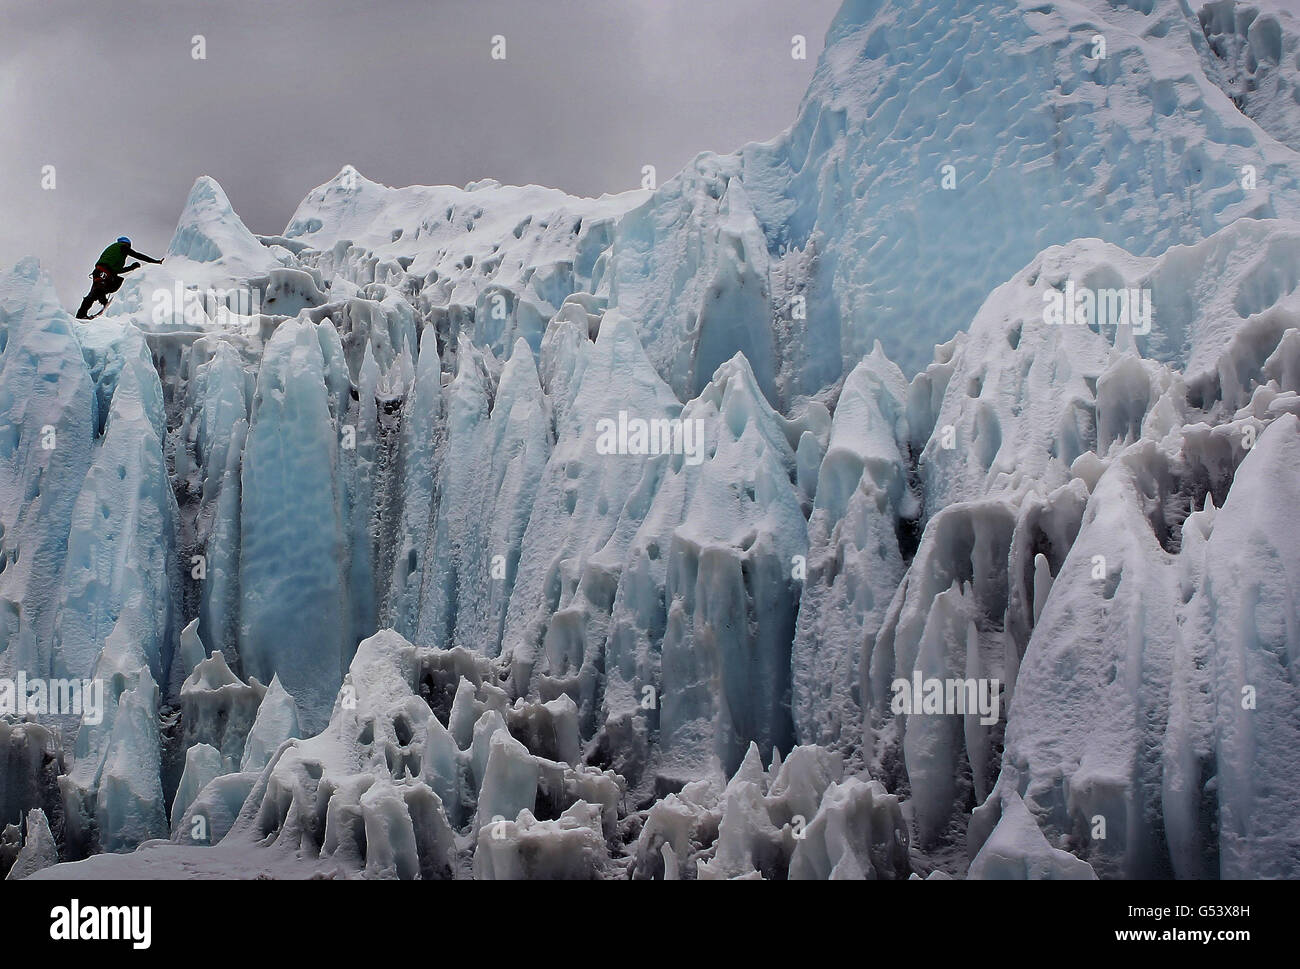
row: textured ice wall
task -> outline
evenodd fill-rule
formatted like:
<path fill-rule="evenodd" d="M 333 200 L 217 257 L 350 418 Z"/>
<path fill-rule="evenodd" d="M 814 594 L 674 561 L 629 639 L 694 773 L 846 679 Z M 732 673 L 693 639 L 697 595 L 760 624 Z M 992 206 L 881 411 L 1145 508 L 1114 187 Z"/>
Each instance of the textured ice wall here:
<path fill-rule="evenodd" d="M 1174 244 L 1195 242 L 1241 216 L 1297 216 L 1300 188 L 1292 151 L 1245 118 L 1212 79 L 1195 68 L 1207 46 L 1198 18 L 1181 4 L 895 3 L 888 0 L 850 0 L 839 11 L 798 118 L 787 136 L 743 151 L 743 178 L 773 251 L 796 250 L 807 262 L 802 285 L 809 312 L 801 353 L 812 356 L 834 339 L 842 358 L 803 359 L 793 385 L 809 392 L 849 368 L 877 339 L 909 375 L 925 367 L 932 347 L 966 326 L 984 296 L 1049 246 L 1094 236 L 1141 255 L 1156 255 Z M 1292 120 L 1297 113 L 1285 94 L 1267 100 Z M 1242 166 L 1250 165 L 1257 178 L 1253 191 L 1244 187 Z M 1105 58 L 1094 56 L 1096 37 L 1104 38 Z"/>
<path fill-rule="evenodd" d="M 279 328 L 266 349 L 260 371 L 242 474 L 240 582 L 241 598 L 240 652 L 246 671 L 267 683 L 277 673 L 300 704 L 308 729 L 320 729 L 352 653 L 347 630 L 347 588 L 342 568 L 346 562 L 338 478 L 335 472 L 338 444 L 324 380 L 325 363 L 315 325 L 291 320 Z M 287 572 L 280 563 L 291 556 L 296 566 Z"/>
<path fill-rule="evenodd" d="M 0 670 L 10 677 L 23 669 L 33 676 L 51 675 L 67 665 L 54 657 L 54 628 L 60 601 L 48 591 L 59 587 L 67 563 L 61 549 L 69 532 L 78 491 L 91 462 L 99 405 L 71 320 L 55 300 L 52 287 L 34 259 L 24 261 L 0 279 L 0 471 L 0 616 Z"/>
<path fill-rule="evenodd" d="M 1294 463 L 1280 431 L 1300 409 L 1296 224 L 1239 215 L 1293 215 L 1295 154 L 1288 146 L 1289 97 L 1266 17 L 1182 7 L 847 4 L 798 120 L 786 136 L 726 157 L 706 155 L 657 190 L 591 201 L 493 183 L 388 190 L 347 169 L 307 199 L 282 238 L 251 237 L 213 181 L 195 184 L 165 265 L 136 273 L 96 327 L 70 322 L 28 261 L 0 282 L 3 602 L 0 669 L 87 669 L 111 685 L 104 724 L 83 724 L 71 750 L 27 725 L 4 724 L 9 812 L 42 806 L 68 857 L 166 836 L 170 801 L 173 840 L 252 834 L 366 875 L 740 877 L 899 875 L 973 855 L 975 874 L 1204 874 L 1291 870 L 1294 798 L 1258 777 L 1289 778 L 1295 717 L 1279 672 L 1295 651 L 1284 470 Z M 998 681 L 997 719 L 893 712 L 891 683 L 915 675 Z M 1043 305 L 1072 288 L 1150 290 L 1152 327 L 1050 326 Z M 621 418 L 702 422 L 699 453 L 608 453 L 599 426 Z M 154 295 L 230 284 L 262 299 L 261 313 L 153 317 Z M 185 776 L 183 756 L 203 742 L 223 758 Z M 1244 115 L 1222 93 L 1243 82 Z"/>

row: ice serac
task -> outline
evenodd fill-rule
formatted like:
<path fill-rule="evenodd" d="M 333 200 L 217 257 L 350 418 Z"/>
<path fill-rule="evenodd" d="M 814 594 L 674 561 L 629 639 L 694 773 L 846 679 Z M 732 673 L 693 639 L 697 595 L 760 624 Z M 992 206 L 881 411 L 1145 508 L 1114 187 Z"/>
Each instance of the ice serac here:
<path fill-rule="evenodd" d="M 863 714 L 859 688 L 859 670 L 863 655 L 869 657 L 884 614 L 905 570 L 900 538 L 903 520 L 918 517 L 920 506 L 909 485 L 907 399 L 903 375 L 878 346 L 853 369 L 841 389 L 825 455 L 816 474 L 816 496 L 808 526 L 809 546 L 807 567 L 792 650 L 794 726 L 800 742 L 858 745 Z"/>
<path fill-rule="evenodd" d="M 36 872 L 58 863 L 59 859 L 58 846 L 50 829 L 48 821 L 43 811 L 37 807 L 27 813 L 26 824 L 26 835 L 21 849 L 5 877 L 6 880 L 19 880 L 28 877 Z"/>
<path fill-rule="evenodd" d="M 0 865 L 17 859 L 21 818 L 40 808 L 64 858 L 122 853 L 35 873 L 243 872 L 373 878 L 735 879 L 1295 875 L 1297 772 L 1295 477 L 1300 399 L 1300 174 L 1296 20 L 1277 4 L 847 0 L 791 130 L 729 155 L 703 154 L 656 189 L 594 199 L 494 182 L 388 189 L 347 168 L 304 200 L 282 236 L 252 237 L 210 178 L 195 183 L 164 265 L 134 271 L 101 321 L 70 322 L 31 259 L 0 279 L 0 675 L 90 675 L 105 686 L 103 718 L 0 722 Z M 897 704 L 920 681 L 944 684 L 937 709 Z M 1127 319 L 1081 317 L 1088 302 Z"/>
<path fill-rule="evenodd" d="M 475 350 L 467 337 L 462 337 L 457 359 L 458 371 L 448 390 L 446 444 L 447 459 L 442 462 L 438 482 L 437 510 L 422 561 L 439 563 L 435 574 L 426 573 L 422 586 L 417 641 L 425 645 L 448 646 L 456 644 L 458 623 L 471 627 L 469 617 L 483 614 L 491 565 L 489 556 L 502 553 L 488 547 L 476 530 L 492 518 L 484 513 L 484 503 L 491 500 L 483 486 L 484 456 L 482 444 L 489 419 L 489 379 L 481 353 Z M 466 645 L 494 654 L 495 644 L 473 636 Z"/>
<path fill-rule="evenodd" d="M 285 741 L 299 737 L 301 732 L 297 707 L 292 697 L 284 690 L 277 675 L 272 680 L 258 707 L 256 718 L 247 737 L 239 764 L 239 771 L 260 771 Z"/>
<path fill-rule="evenodd" d="M 897 796 L 886 793 L 881 782 L 850 777 L 827 787 L 818 808 L 793 852 L 788 875 L 790 880 L 860 880 L 896 877 L 908 869 L 906 828 Z"/>
<path fill-rule="evenodd" d="M 917 837 L 924 847 L 950 836 L 950 823 L 962 812 L 959 805 L 971 795 L 981 801 L 996 770 L 997 731 L 1005 711 L 1001 695 L 1015 662 L 1006 637 L 1009 603 L 1008 583 L 1017 526 L 1015 509 L 999 498 L 950 506 L 928 523 L 912 563 L 886 609 L 880 629 L 859 671 L 860 694 L 864 699 L 864 758 L 887 778 L 906 773 L 916 806 Z M 927 710 L 899 703 L 911 696 L 916 680 L 969 680 L 986 684 L 988 707 L 982 716 L 975 708 Z"/>
<path fill-rule="evenodd" d="M 1204 849 L 1213 842 L 1205 798 L 1217 801 L 1218 876 L 1225 878 L 1286 877 L 1300 861 L 1300 836 L 1295 825 L 1296 779 L 1299 774 L 1300 726 L 1296 714 L 1300 701 L 1291 671 L 1300 655 L 1300 514 L 1300 492 L 1296 470 L 1300 465 L 1300 417 L 1286 413 L 1269 426 L 1237 470 L 1232 489 L 1203 544 L 1204 569 L 1190 607 L 1195 624 L 1177 664 L 1176 682 L 1184 693 L 1180 717 L 1173 717 L 1165 739 L 1166 758 L 1165 813 L 1181 838 L 1172 844 L 1176 870 L 1183 876 L 1207 877 L 1217 873 L 1204 867 Z M 1173 769 L 1181 754 L 1194 769 Z"/>
<path fill-rule="evenodd" d="M 459 371 L 448 389 L 446 430 L 436 494 L 436 511 L 424 550 L 407 547 L 420 561 L 440 563 L 436 574 L 426 574 L 422 583 L 417 641 L 423 644 L 451 647 L 459 644 L 492 657 L 500 651 L 504 621 L 522 550 L 522 539 L 550 451 L 549 417 L 532 352 L 520 338 L 494 387 L 483 356 L 463 335 L 456 356 Z M 404 545 L 425 533 L 417 518 L 409 518 L 410 539 L 403 538 Z M 413 515 L 419 515 L 424 493 L 419 487 L 410 497 Z"/>
<path fill-rule="evenodd" d="M 442 422 L 443 390 L 441 382 L 441 362 L 433 325 L 426 325 L 420 340 L 415 378 L 402 406 L 397 477 L 399 497 L 399 509 L 388 595 L 384 611 L 386 624 L 408 638 L 415 638 L 420 608 L 430 523 L 435 506 L 434 495 L 440 455 L 437 444 L 444 427 Z"/>
<path fill-rule="evenodd" d="M 157 682 L 165 682 L 177 634 L 179 602 L 174 543 L 176 508 L 164 455 L 164 413 L 159 380 L 139 332 L 129 325 L 106 328 L 119 345 L 119 367 L 108 393 L 108 411 L 101 438 L 95 440 L 97 400 L 87 386 L 84 367 L 57 376 L 62 393 L 83 393 L 88 416 L 84 439 L 53 416 L 28 444 L 39 449 L 43 432 L 50 457 L 42 478 L 30 482 L 28 513 L 49 512 L 50 550 L 60 549 L 61 574 L 45 576 L 49 585 L 24 592 L 24 613 L 40 617 L 43 603 L 57 603 L 58 614 L 43 642 L 34 636 L 25 650 L 22 626 L 15 626 L 19 646 L 4 653 L 30 676 L 70 676 L 96 680 L 103 692 L 103 720 L 83 722 L 73 752 L 73 771 L 59 778 L 65 809 L 64 837 L 73 858 L 90 850 L 127 850 L 163 830 Z M 5 391 L 22 391 L 23 348 L 32 340 L 58 338 L 57 316 L 47 329 L 36 328 L 6 345 Z M 21 518 L 6 527 L 5 546 L 19 550 L 37 569 L 42 563 L 40 540 L 26 533 Z M 59 481 L 57 473 L 69 458 L 87 461 L 79 478 Z M 60 492 L 72 500 L 48 506 L 37 500 L 43 491 Z M 35 387 L 26 405 L 35 417 L 44 405 L 41 391 Z M 52 344 L 49 362 L 65 360 Z M 22 468 L 11 451 L 10 472 Z M 18 567 L 13 581 L 22 581 L 26 570 Z"/>
<path fill-rule="evenodd" d="M 201 790 L 212 780 L 227 772 L 220 750 L 205 743 L 197 743 L 186 750 L 185 766 L 179 786 L 173 799 L 170 819 L 172 831 L 176 831 L 180 821 Z"/>
<path fill-rule="evenodd" d="M 639 838 L 633 877 L 673 879 L 692 876 L 707 880 L 792 878 L 804 880 L 905 878 L 910 870 L 907 830 L 898 798 L 885 792 L 881 783 L 845 775 L 842 755 L 817 746 L 793 747 L 787 759 L 764 771 L 757 747 L 751 744 L 731 780 L 720 790 L 715 779 L 694 782 L 654 804 Z"/>
<path fill-rule="evenodd" d="M 51 283 L 35 259 L 26 259 L 0 278 L 0 663 L 0 674 L 10 677 L 23 670 L 30 676 L 46 676 L 70 669 L 68 661 L 55 656 L 53 629 L 60 613 L 57 593 L 65 568 L 64 551 L 78 493 L 92 460 L 100 406 L 70 318 L 57 303 Z M 71 665 L 83 667 L 85 656 L 76 656 Z"/>
<path fill-rule="evenodd" d="M 588 880 L 600 877 L 607 865 L 607 848 L 601 833 L 600 808 L 579 800 L 556 820 L 538 821 L 528 810 L 520 811 L 518 821 L 501 822 L 499 837 L 485 833 L 475 854 L 475 877 L 484 880 Z"/>
<path fill-rule="evenodd" d="M 101 717 L 83 719 L 76 735 L 70 769 L 58 779 L 65 821 L 64 836 L 67 856 L 78 858 L 100 851 L 128 851 L 144 840 L 166 834 L 161 777 L 161 746 L 158 728 L 159 691 L 149 671 L 148 656 L 131 630 L 151 617 L 138 615 L 139 598 L 127 601 L 121 619 L 108 634 L 91 677 L 105 685 Z"/>
<path fill-rule="evenodd" d="M 295 851 L 314 870 L 385 878 L 518 877 L 520 871 L 589 877 L 607 874 L 623 790 L 619 777 L 580 763 L 574 703 L 566 698 L 541 705 L 520 699 L 510 706 L 503 691 L 484 679 L 489 661 L 462 648 L 447 650 L 416 647 L 389 629 L 360 644 L 326 729 L 312 739 L 288 739 L 275 750 L 262 773 L 227 774 L 208 781 L 175 827 L 173 842 L 187 843 L 191 826 L 236 851 L 257 845 Z M 535 849 L 550 860 L 534 869 L 529 857 Z M 563 855 L 582 846 L 581 853 L 565 861 Z"/>
<path fill-rule="evenodd" d="M 55 729 L 30 721 L 19 721 L 11 716 L 0 718 L 0 824 L 18 826 L 27 812 L 40 807 L 48 817 L 58 815 L 60 799 L 58 777 L 65 767 L 60 735 Z"/>
<path fill-rule="evenodd" d="M 535 806 L 539 769 L 526 747 L 503 730 L 494 732 L 489 739 L 489 751 L 482 776 L 478 802 L 477 824 L 480 843 L 493 837 L 494 832 L 485 830 L 497 819 L 514 820 L 524 811 L 532 812 Z"/>
<path fill-rule="evenodd" d="M 738 352 L 744 352 L 768 400 L 777 403 L 777 354 L 771 326 L 767 244 L 743 185 L 737 159 L 704 154 L 621 220 L 597 290 L 634 321 L 656 369 L 682 400 L 701 392 L 715 369 Z"/>
<path fill-rule="evenodd" d="M 776 139 L 727 155 L 703 154 L 620 221 L 597 291 L 634 318 L 658 370 L 683 400 L 700 386 L 708 369 L 690 367 L 744 351 L 763 381 L 772 372 L 784 400 L 816 391 L 848 370 L 879 340 L 908 375 L 925 368 L 933 348 L 966 326 L 980 300 L 1048 246 L 1093 236 L 1145 257 L 1200 239 L 1244 216 L 1293 218 L 1300 213 L 1300 181 L 1296 174 L 1295 69 L 1285 54 L 1298 43 L 1293 17 L 1241 4 L 1180 5 L 903 3 L 890 0 L 850 0 L 841 8 L 793 127 Z M 747 308 L 720 329 L 708 320 L 713 302 Z M 753 286 L 726 265 L 734 259 L 767 285 Z M 760 231 L 768 255 L 755 256 Z"/>
<path fill-rule="evenodd" d="M 508 356 L 519 337 L 537 354 L 545 326 L 572 294 L 594 292 L 593 278 L 602 254 L 611 244 L 615 221 L 648 195 L 637 191 L 596 199 L 580 198 L 537 186 L 506 186 L 489 179 L 465 186 L 415 186 L 393 189 L 368 180 L 348 165 L 331 181 L 308 194 L 285 230 L 285 242 L 299 250 L 311 247 L 309 261 L 327 277 L 341 277 L 361 286 L 384 282 L 399 286 L 434 326 L 443 347 L 455 347 L 462 332 L 501 358 Z"/>
<path fill-rule="evenodd" d="M 345 529 L 346 584 L 349 591 L 348 628 L 345 653 L 376 629 L 379 586 L 377 581 L 379 528 L 377 512 L 381 454 L 380 405 L 378 399 L 380 369 L 373 352 L 374 341 L 367 339 L 364 345 L 364 353 L 356 374 L 357 401 L 349 413 L 353 423 L 343 425 L 342 430 L 351 430 L 351 441 L 345 440 L 338 453 L 340 461 L 337 477 L 341 486 L 341 511 Z"/>
<path fill-rule="evenodd" d="M 208 744 L 220 751 L 227 771 L 234 770 L 241 764 L 246 742 L 267 690 L 254 677 L 246 684 L 230 670 L 221 652 L 214 652 L 211 656 L 197 664 L 180 688 L 183 742 L 187 748 L 197 744 Z"/>
<path fill-rule="evenodd" d="M 1019 670 L 1013 714 L 1008 725 L 999 786 L 1013 788 L 1029 802 L 1050 833 L 1072 837 L 1103 872 L 1118 868 L 1129 876 L 1155 875 L 1167 864 L 1159 801 L 1160 741 L 1169 702 L 1170 674 L 1179 628 L 1173 621 L 1178 593 L 1171 558 L 1148 517 L 1144 495 L 1159 495 L 1168 473 L 1155 445 L 1137 445 L 1103 475 L 1090 499 L 1077 538 L 1056 578 Z"/>
<path fill-rule="evenodd" d="M 522 544 L 503 636 L 516 690 L 527 693 L 535 673 L 551 678 L 551 691 L 571 693 L 588 723 L 596 702 L 597 672 L 603 661 L 604 640 L 621 570 L 629 544 L 647 512 L 667 457 L 628 453 L 601 453 L 600 430 L 625 418 L 671 420 L 680 416 L 681 406 L 651 366 L 631 321 L 615 312 L 606 313 L 574 399 L 556 427 L 556 442 L 542 474 Z"/>
<path fill-rule="evenodd" d="M 167 257 L 198 264 L 218 263 L 223 271 L 233 278 L 255 276 L 278 264 L 271 252 L 246 228 L 234 211 L 224 191 L 214 178 L 204 176 L 197 179 L 191 190 L 167 252 Z"/>
<path fill-rule="evenodd" d="M 323 726 L 340 683 L 350 649 L 348 641 L 347 581 L 341 567 L 345 545 L 335 473 L 338 442 L 327 401 L 323 358 L 315 324 L 291 319 L 280 326 L 266 347 L 259 376 L 242 472 L 240 583 L 241 602 L 240 653 L 246 672 L 268 683 L 276 674 L 298 705 L 305 729 L 314 733 Z"/>
<path fill-rule="evenodd" d="M 140 326 L 154 326 L 161 332 L 219 328 L 223 322 L 249 316 L 286 284 L 286 265 L 292 255 L 262 245 L 243 224 L 220 185 L 210 176 L 201 176 L 192 186 L 166 253 L 150 253 L 165 259 L 161 265 L 147 264 L 127 275 L 103 318 L 130 317 Z"/>
<path fill-rule="evenodd" d="M 206 846 L 219 844 L 230 831 L 245 802 L 259 780 L 258 772 L 220 773 L 208 781 L 189 802 L 183 814 L 172 822 L 172 841 L 179 844 Z"/>
<path fill-rule="evenodd" d="M 1003 803 L 1001 820 L 972 863 L 969 873 L 971 879 L 1017 880 L 1095 880 L 1097 876 L 1088 863 L 1063 850 L 1051 847 L 1019 795 L 1012 792 Z"/>
<path fill-rule="evenodd" d="M 1070 368 L 1087 384 L 1055 399 L 1077 401 L 1095 435 L 1065 470 L 1047 439 L 1015 432 L 1016 466 L 1039 466 L 1048 485 L 1067 474 L 1075 480 L 1045 495 L 1014 476 L 970 477 L 954 493 L 1022 494 L 1011 563 L 1006 629 L 1013 648 L 1005 674 L 1015 689 L 997 791 L 970 821 L 972 854 L 984 843 L 1014 790 L 1052 844 L 1067 844 L 1101 874 L 1211 876 L 1224 865 L 1225 831 L 1217 829 L 1224 778 L 1217 753 L 1218 711 L 1231 689 L 1212 655 L 1231 634 L 1211 628 L 1217 600 L 1206 592 L 1206 577 L 1220 567 L 1248 576 L 1253 567 L 1225 537 L 1208 553 L 1221 505 L 1245 485 L 1244 462 L 1274 422 L 1296 413 L 1290 332 L 1298 320 L 1295 290 L 1281 268 L 1291 262 L 1293 222 L 1241 220 L 1204 240 L 1145 260 L 1105 251 L 1085 240 L 1040 256 L 1044 276 L 1150 290 L 1157 310 L 1150 335 L 1115 333 L 1115 344 L 1086 369 Z M 1144 348 L 1183 366 L 1183 374 L 1142 357 Z M 1026 315 L 1019 341 L 1035 338 Z M 1085 362 L 1091 352 L 1084 342 L 1073 358 Z M 1284 736 L 1289 728 L 1273 722 L 1269 733 Z M 937 513 L 932 528 L 960 506 Z M 1071 510 L 1088 501 L 1082 517 Z"/>
<path fill-rule="evenodd" d="M 54 630 L 55 648 L 63 659 L 64 674 L 83 678 L 91 672 L 110 632 L 122 628 L 140 645 L 155 683 L 166 684 L 179 631 L 179 582 L 175 551 L 176 506 L 164 451 L 165 422 L 161 386 L 142 337 L 128 324 L 122 336 L 124 363 L 113 393 L 105 431 L 73 506 L 67 539 L 66 563 L 59 619 Z"/>
<path fill-rule="evenodd" d="M 98 789 L 95 811 L 98 824 L 99 846 L 106 851 L 130 851 L 149 839 L 167 836 L 168 827 L 163 806 L 163 793 L 160 771 L 160 738 L 157 730 L 158 708 L 158 690 L 146 668 L 140 668 L 138 683 L 119 698 Z"/>
<path fill-rule="evenodd" d="M 634 540 L 619 595 L 638 612 L 639 627 L 618 626 L 630 645 L 651 647 L 637 651 L 612 641 L 607 668 L 621 662 L 625 676 L 637 672 L 632 700 L 640 702 L 644 686 L 658 683 L 662 775 L 684 780 L 707 775 L 712 757 L 725 773 L 734 772 L 752 743 L 765 752 L 791 747 L 793 729 L 789 714 L 790 652 L 800 591 L 796 565 L 807 553 L 806 526 L 796 479 L 795 430 L 769 405 L 744 357 L 738 354 L 718 368 L 704 390 L 681 411 L 682 422 L 695 436 L 695 449 L 667 460 L 652 505 Z"/>
<path fill-rule="evenodd" d="M 383 631 L 360 644 L 326 727 L 310 740 L 291 740 L 281 746 L 257 780 L 226 838 L 262 840 L 310 853 L 314 857 L 358 870 L 365 868 L 368 855 L 389 856 L 381 868 L 407 878 L 431 865 L 440 871 L 449 865 L 450 832 L 440 803 L 428 786 L 411 780 L 417 772 L 431 708 L 414 692 L 422 673 L 418 650 L 392 631 Z M 376 840 L 372 851 L 366 849 L 371 837 Z"/>
<path fill-rule="evenodd" d="M 507 610 L 515 586 L 524 536 L 552 447 L 548 402 L 543 395 L 533 353 L 521 337 L 503 368 L 494 399 L 486 436 L 483 466 L 485 484 L 483 521 L 490 526 L 483 558 L 490 564 L 486 594 L 478 608 L 467 609 L 463 620 L 458 615 L 456 641 L 462 644 L 480 642 L 483 650 L 493 655 L 500 652 Z"/>
<path fill-rule="evenodd" d="M 1143 288 L 1150 262 L 1094 240 L 1081 240 L 1068 246 L 1048 248 L 987 297 L 953 350 L 942 399 L 918 462 L 925 498 L 925 515 L 929 519 L 954 502 L 995 494 L 1015 499 L 1029 492 L 1045 493 L 1069 481 L 1074 460 L 1090 450 L 1104 455 L 1108 442 L 1099 441 L 1098 380 L 1119 352 L 1115 345 L 1133 346 L 1135 325 L 1096 327 L 1066 323 L 1063 313 L 1054 318 L 1049 311 L 1078 290 Z M 1150 394 L 1143 385 L 1132 406 L 1140 406 Z"/>
<path fill-rule="evenodd" d="M 202 550 L 205 576 L 200 588 L 199 623 L 198 634 L 207 650 L 221 650 L 232 663 L 238 658 L 239 578 L 241 463 L 248 432 L 247 377 L 238 351 L 228 342 L 215 342 L 210 360 L 197 368 L 196 419 L 192 426 L 195 484 L 201 498 L 195 512 L 194 547 Z M 177 465 L 181 465 L 185 449 L 178 448 Z"/>

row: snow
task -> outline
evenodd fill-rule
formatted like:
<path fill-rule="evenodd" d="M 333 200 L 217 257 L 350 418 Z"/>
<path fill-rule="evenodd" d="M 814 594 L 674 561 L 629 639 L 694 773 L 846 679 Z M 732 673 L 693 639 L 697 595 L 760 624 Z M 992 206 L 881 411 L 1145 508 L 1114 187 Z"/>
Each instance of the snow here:
<path fill-rule="evenodd" d="M 290 240 L 309 245 L 322 254 L 321 269 L 328 276 L 336 273 L 360 285 L 404 277 L 418 292 L 417 306 L 435 320 L 442 340 L 455 345 L 462 327 L 468 324 L 475 342 L 504 357 L 520 337 L 537 353 L 544 325 L 571 292 L 590 291 L 595 258 L 608 246 L 614 220 L 645 196 L 644 191 L 584 200 L 538 186 L 503 186 L 489 180 L 463 189 L 447 186 L 417 186 L 395 189 L 374 183 L 347 165 L 334 179 L 310 193 L 293 216 L 284 234 Z"/>
<path fill-rule="evenodd" d="M 1300 463 L 1300 121 L 1296 18 L 1272 4 L 1003 3 L 979 8 L 846 0 L 794 125 L 770 142 L 698 158 L 653 190 L 587 200 L 537 186 L 382 186 L 349 167 L 308 195 L 280 237 L 253 237 L 210 177 L 194 183 L 163 265 L 133 272 L 102 321 L 71 321 L 33 258 L 0 276 L 0 677 L 94 677 L 106 685 L 103 720 L 0 715 L 0 816 L 6 852 L 38 877 L 204 877 L 781 879 L 951 877 L 1293 877 L 1300 868 L 1297 700 L 1289 673 L 1300 651 L 1295 467 Z M 982 683 L 992 711 L 895 708 L 898 680 Z M 1075 306 L 1121 306 L 1135 317 L 1076 321 Z M 216 304 L 154 312 L 220 289 Z"/>
<path fill-rule="evenodd" d="M 174 267 L 176 258 L 191 263 L 218 263 L 234 278 L 250 276 L 269 269 L 276 262 L 269 251 L 247 230 L 234 212 L 228 199 L 218 183 L 210 177 L 200 177 L 192 188 L 165 257 Z"/>

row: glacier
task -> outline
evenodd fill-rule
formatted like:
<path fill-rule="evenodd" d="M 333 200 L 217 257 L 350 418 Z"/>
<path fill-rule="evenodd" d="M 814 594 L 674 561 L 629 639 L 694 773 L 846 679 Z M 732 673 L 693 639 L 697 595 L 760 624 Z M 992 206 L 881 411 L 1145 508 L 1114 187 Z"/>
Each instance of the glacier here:
<path fill-rule="evenodd" d="M 452 879 L 919 879 L 1296 878 L 1300 866 L 1300 125 L 1300 19 L 1273 3 L 946 1 L 845 0 L 793 125 L 771 141 L 697 159 L 659 187 L 592 199 L 532 185 L 383 186 L 349 166 L 305 197 L 280 236 L 253 235 L 212 177 L 195 181 L 162 264 L 133 272 L 104 316 L 88 324 L 70 318 L 34 256 L 0 274 L 0 678 L 92 678 L 105 684 L 103 717 L 0 711 L 0 874 L 10 878 L 217 877 Z M 993 711 L 897 702 L 916 682 L 986 689 Z"/>

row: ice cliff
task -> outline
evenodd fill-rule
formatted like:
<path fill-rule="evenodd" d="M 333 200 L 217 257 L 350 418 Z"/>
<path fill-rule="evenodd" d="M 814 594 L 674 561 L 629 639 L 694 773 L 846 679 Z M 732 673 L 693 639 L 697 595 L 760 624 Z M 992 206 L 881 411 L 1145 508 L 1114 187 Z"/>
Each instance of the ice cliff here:
<path fill-rule="evenodd" d="M 0 716 L 0 861 L 14 878 L 112 875 L 128 871 L 433 878 L 1295 877 L 1300 874 L 1300 292 L 1300 23 L 1271 4 L 846 0 L 793 127 L 770 142 L 698 159 L 656 189 L 586 200 L 536 186 L 381 186 L 349 167 L 307 196 L 281 236 L 250 234 L 214 180 L 197 180 L 163 263 L 133 274 L 100 321 L 72 321 L 33 258 L 0 275 L 0 678 L 90 678 L 105 684 L 102 717 Z M 928 682 L 978 685 L 982 702 L 957 710 L 910 703 Z"/>

